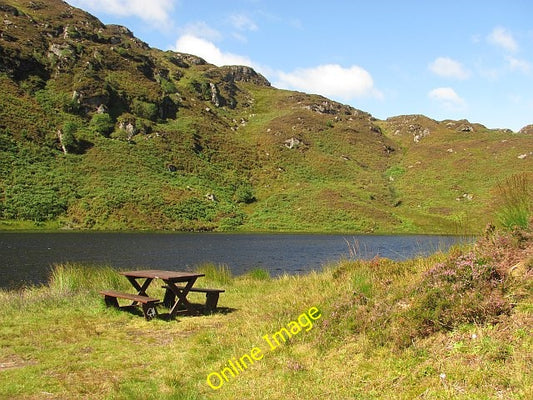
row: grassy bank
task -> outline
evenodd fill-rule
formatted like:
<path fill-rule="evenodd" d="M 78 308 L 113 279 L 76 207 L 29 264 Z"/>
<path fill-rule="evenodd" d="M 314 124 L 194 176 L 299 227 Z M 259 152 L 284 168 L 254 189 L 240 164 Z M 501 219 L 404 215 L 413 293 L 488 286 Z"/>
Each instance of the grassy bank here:
<path fill-rule="evenodd" d="M 533 389 L 533 334 L 533 244 L 532 233 L 522 231 L 514 234 L 489 233 L 474 246 L 401 262 L 379 259 L 368 261 L 346 260 L 305 276 L 284 276 L 273 280 L 265 271 L 257 270 L 235 279 L 222 267 L 202 266 L 206 276 L 202 283 L 210 287 L 223 287 L 227 290 L 221 297 L 222 312 L 207 316 L 181 317 L 176 321 L 155 320 L 148 322 L 139 316 L 106 308 L 97 292 L 101 288 L 129 289 L 127 281 L 110 268 L 75 265 L 57 265 L 48 285 L 14 292 L 0 292 L 2 307 L 0 313 L 0 398 L 49 399 L 298 399 L 302 398 L 359 399 L 527 399 Z M 245 354 L 258 356 L 234 376 L 226 369 L 227 382 L 217 380 L 231 360 L 234 366 Z M 271 341 L 284 326 L 293 336 L 285 342 L 278 336 L 279 346 L 272 350 L 264 335 Z M 205 381 L 210 373 L 212 386 L 221 387 L 215 390 Z"/>

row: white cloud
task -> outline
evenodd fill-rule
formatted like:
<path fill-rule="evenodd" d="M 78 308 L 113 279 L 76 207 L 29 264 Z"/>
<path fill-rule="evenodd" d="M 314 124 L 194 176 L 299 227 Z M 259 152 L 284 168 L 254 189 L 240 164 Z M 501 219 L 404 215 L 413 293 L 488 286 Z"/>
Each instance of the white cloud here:
<path fill-rule="evenodd" d="M 189 34 L 185 34 L 178 38 L 174 50 L 179 52 L 192 54 L 203 58 L 208 62 L 218 66 L 229 65 L 244 65 L 253 67 L 253 63 L 248 57 L 221 51 L 215 44 L 205 39 Z"/>
<path fill-rule="evenodd" d="M 161 28 L 167 27 L 170 23 L 170 14 L 174 7 L 175 0 L 152 0 L 148 1 L 144 0 L 69 0 L 69 4 L 94 12 L 102 12 L 108 14 L 124 17 L 131 16 L 135 16 L 145 21 L 155 25 Z"/>
<path fill-rule="evenodd" d="M 459 79 L 463 80 L 468 78 L 470 74 L 469 71 L 464 68 L 461 63 L 450 58 L 444 57 L 440 57 L 436 59 L 436 60 L 429 64 L 429 69 L 434 73 L 438 75 L 443 77 Z"/>
<path fill-rule="evenodd" d="M 233 26 L 235 28 L 241 31 L 256 31 L 258 30 L 258 26 L 256 25 L 254 21 L 247 16 L 243 14 L 235 14 L 230 16 L 230 22 Z"/>
<path fill-rule="evenodd" d="M 443 87 L 441 88 L 437 88 L 432 90 L 428 93 L 428 97 L 441 103 L 448 108 L 461 108 L 466 106 L 466 102 L 450 87 Z"/>
<path fill-rule="evenodd" d="M 496 27 L 487 37 L 488 42 L 492 44 L 502 48 L 507 51 L 512 52 L 516 52 L 518 49 L 518 45 L 513 36 L 509 31 L 502 27 Z"/>
<path fill-rule="evenodd" d="M 278 72 L 279 79 L 274 85 L 282 88 L 298 90 L 310 93 L 314 93 L 343 100 L 349 100 L 358 97 L 363 97 L 367 96 L 381 98 L 384 96 L 374 87 L 374 83 L 370 73 L 358 66 L 354 66 L 347 68 L 334 64 L 329 64 L 305 69 L 298 69 L 290 73 Z"/>
<path fill-rule="evenodd" d="M 179 30 L 184 34 L 186 34 L 205 39 L 211 41 L 217 41 L 222 39 L 221 33 L 215 29 L 210 27 L 208 24 L 203 21 L 198 21 L 196 22 L 190 23 L 181 29 Z"/>
<path fill-rule="evenodd" d="M 531 65 L 528 61 L 518 59 L 511 56 L 507 56 L 506 59 L 508 63 L 509 68 L 513 71 L 517 71 L 516 70 L 520 71 L 524 73 L 528 73 L 531 69 Z"/>

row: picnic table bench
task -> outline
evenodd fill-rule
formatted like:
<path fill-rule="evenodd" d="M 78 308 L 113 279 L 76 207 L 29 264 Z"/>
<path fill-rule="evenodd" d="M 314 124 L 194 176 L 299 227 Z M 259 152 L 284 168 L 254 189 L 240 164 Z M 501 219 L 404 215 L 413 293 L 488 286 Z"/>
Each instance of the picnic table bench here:
<path fill-rule="evenodd" d="M 220 293 L 226 292 L 224 289 L 204 288 L 194 288 L 194 287 L 189 290 L 189 292 L 198 292 L 206 294 L 205 311 L 209 313 L 215 311 L 217 307 L 218 302 Z M 168 306 L 173 303 L 175 299 L 174 293 L 172 291 L 168 286 L 164 285 L 163 288 L 167 289 L 165 293 L 165 297 L 162 303 Z M 185 287 L 179 286 L 175 286 L 179 289 L 185 289 Z"/>
<path fill-rule="evenodd" d="M 157 311 L 155 305 L 160 303 L 159 299 L 141 295 L 137 295 L 128 293 L 121 292 L 114 290 L 102 290 L 99 292 L 105 296 L 105 304 L 108 306 L 112 306 L 118 308 L 130 308 L 136 306 L 140 302 L 146 320 L 150 320 L 157 316 Z M 118 298 L 131 300 L 134 302 L 130 305 L 126 306 L 120 306 L 118 302 Z"/>
<path fill-rule="evenodd" d="M 155 279 L 161 279 L 166 284 L 162 287 L 166 288 L 163 304 L 170 309 L 169 314 L 169 318 L 174 318 L 179 311 L 184 310 L 192 314 L 197 313 L 197 309 L 187 300 L 187 295 L 191 292 L 201 292 L 206 293 L 206 302 L 204 308 L 206 312 L 212 312 L 216 310 L 217 305 L 220 293 L 224 292 L 224 289 L 195 288 L 193 286 L 198 278 L 206 275 L 198 273 L 158 270 L 142 270 L 138 271 L 124 271 L 119 273 L 125 276 L 137 291 L 137 294 L 125 293 L 113 290 L 103 290 L 99 292 L 105 296 L 105 302 L 107 306 L 112 306 L 122 308 L 126 308 L 135 307 L 141 305 L 145 318 L 149 320 L 157 316 L 156 305 L 161 303 L 159 299 L 148 296 L 146 292 L 151 283 Z M 132 300 L 132 304 L 128 306 L 124 306 L 120 307 L 117 300 L 119 298 Z"/>

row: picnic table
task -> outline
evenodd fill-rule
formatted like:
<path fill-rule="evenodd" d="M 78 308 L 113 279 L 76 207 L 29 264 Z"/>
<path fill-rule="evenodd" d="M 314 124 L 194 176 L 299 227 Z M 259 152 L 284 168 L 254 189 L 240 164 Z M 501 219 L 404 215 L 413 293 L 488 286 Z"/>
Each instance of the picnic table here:
<path fill-rule="evenodd" d="M 194 288 L 197 279 L 206 275 L 201 273 L 160 270 L 135 270 L 118 272 L 127 278 L 137 292 L 137 295 L 110 290 L 104 290 L 99 292 L 105 296 L 105 301 L 108 306 L 118 306 L 117 298 L 125 298 L 133 301 L 132 306 L 136 306 L 140 304 L 142 306 L 144 315 L 147 320 L 154 318 L 157 314 L 155 306 L 160 303 L 159 299 L 151 297 L 147 295 L 147 290 L 151 284 L 156 278 L 164 281 L 165 295 L 162 303 L 170 309 L 169 314 L 169 318 L 174 318 L 179 310 L 184 310 L 194 314 L 197 310 L 187 299 L 187 295 L 191 292 L 202 292 L 206 294 L 206 300 L 205 309 L 210 312 L 215 310 L 217 305 L 219 294 L 225 290 L 221 289 Z"/>

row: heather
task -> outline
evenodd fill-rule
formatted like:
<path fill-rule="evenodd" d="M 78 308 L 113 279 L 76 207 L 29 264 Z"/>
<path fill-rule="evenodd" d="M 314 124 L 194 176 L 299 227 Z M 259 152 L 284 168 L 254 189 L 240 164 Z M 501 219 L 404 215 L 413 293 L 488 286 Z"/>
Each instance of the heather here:
<path fill-rule="evenodd" d="M 440 399 L 528 399 L 533 383 L 531 375 L 533 347 L 533 235 L 530 228 L 509 231 L 489 228 L 476 244 L 455 248 L 446 253 L 398 262 L 387 259 L 357 260 L 357 244 L 351 245 L 345 260 L 308 275 L 271 277 L 264 271 L 257 269 L 244 276 L 233 277 L 225 265 L 205 265 L 197 267 L 206 274 L 205 285 L 227 289 L 219 301 L 221 311 L 211 315 L 192 317 L 181 316 L 175 321 L 154 320 L 147 323 L 142 316 L 106 308 L 97 291 L 102 287 L 128 290 L 112 268 L 74 264 L 56 266 L 47 286 L 0 293 L 4 306 L 0 314 L 0 374 L 5 378 L 0 395 L 6 398 L 116 399 L 143 398 L 163 399 L 270 398 L 395 399 L 429 398 Z M 293 336 L 273 351 L 266 351 L 264 335 L 272 335 L 314 306 L 322 313 L 311 330 Z M 259 346 L 265 356 L 214 390 L 205 382 L 209 373 L 227 371 L 228 361 L 238 358 Z"/>

